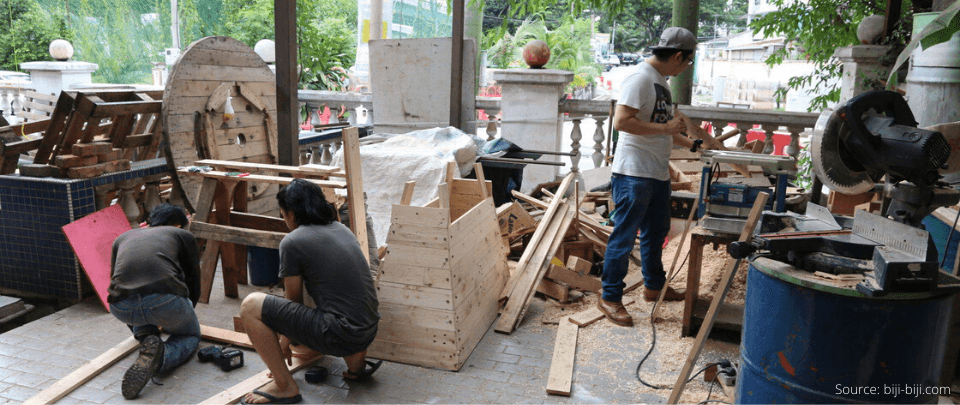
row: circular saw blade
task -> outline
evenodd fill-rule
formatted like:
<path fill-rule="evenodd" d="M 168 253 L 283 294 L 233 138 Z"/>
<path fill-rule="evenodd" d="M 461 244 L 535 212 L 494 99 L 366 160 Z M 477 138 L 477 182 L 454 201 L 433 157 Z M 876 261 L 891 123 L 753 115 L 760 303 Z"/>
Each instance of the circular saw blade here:
<path fill-rule="evenodd" d="M 845 194 L 860 194 L 871 190 L 875 184 L 866 171 L 852 156 L 841 140 L 841 134 L 845 131 L 850 131 L 846 124 L 833 109 L 826 109 L 819 117 L 811 137 L 811 159 L 814 170 L 818 178 L 830 189 Z"/>

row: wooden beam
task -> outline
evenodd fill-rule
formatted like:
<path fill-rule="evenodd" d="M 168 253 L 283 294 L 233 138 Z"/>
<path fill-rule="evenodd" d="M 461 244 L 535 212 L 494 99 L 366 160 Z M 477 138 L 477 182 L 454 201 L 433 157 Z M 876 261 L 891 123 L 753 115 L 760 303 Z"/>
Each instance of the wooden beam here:
<path fill-rule="evenodd" d="M 196 238 L 249 246 L 256 246 L 275 249 L 279 248 L 280 242 L 287 233 L 265 231 L 241 228 L 232 226 L 212 224 L 204 222 L 192 222 L 190 230 Z"/>
<path fill-rule="evenodd" d="M 345 177 L 344 171 L 338 167 L 315 164 L 310 164 L 299 166 L 287 166 L 258 163 L 230 161 L 207 159 L 194 162 L 198 166 L 211 166 L 218 169 L 230 169 L 241 170 L 252 173 L 261 171 L 285 173 L 295 175 L 327 176 L 340 177 Z"/>
<path fill-rule="evenodd" d="M 250 349 L 255 349 L 247 334 L 209 326 L 200 324 L 201 338 L 221 343 L 225 343 Z"/>
<path fill-rule="evenodd" d="M 297 35 L 297 9 L 296 0 L 274 0 L 275 17 L 274 21 L 276 46 L 276 86 L 277 108 L 277 163 L 286 166 L 296 166 L 299 162 L 299 132 L 298 123 L 299 113 L 298 94 L 299 83 L 297 56 L 298 52 Z"/>
<path fill-rule="evenodd" d="M 361 159 L 359 148 L 359 130 L 355 127 L 349 127 L 342 130 L 342 146 L 344 166 L 347 179 L 347 196 L 349 207 L 350 225 L 357 239 L 365 259 L 370 260 L 368 248 L 369 244 L 366 223 L 366 208 L 363 185 Z"/>
<path fill-rule="evenodd" d="M 449 119 L 449 125 L 462 130 L 461 114 L 462 106 L 463 72 L 463 46 L 464 24 L 464 0 L 452 0 L 452 6 L 453 10 L 452 17 L 451 56 L 450 104 Z M 474 78 L 469 78 L 469 80 L 474 80 Z"/>
<path fill-rule="evenodd" d="M 411 202 L 416 182 L 414 181 L 410 181 L 405 184 L 400 203 L 400 205 L 409 206 Z"/>
<path fill-rule="evenodd" d="M 53 384 L 25 402 L 26 405 L 53 404 L 90 380 L 138 348 L 140 344 L 131 336 L 116 346 L 110 349 Z"/>
<path fill-rule="evenodd" d="M 555 340 L 555 346 L 550 368 L 546 390 L 547 394 L 570 396 L 572 389 L 572 379 L 573 375 L 579 326 L 571 321 L 567 318 L 560 321 Z"/>
<path fill-rule="evenodd" d="M 716 319 L 718 308 L 728 292 L 740 263 L 740 260 L 729 257 L 726 261 L 719 288 L 716 292 L 701 326 L 696 340 L 668 399 L 668 404 L 677 404 L 692 370 L 701 352 Z M 760 193 L 757 197 L 739 239 L 740 242 L 745 242 L 751 239 L 757 223 L 769 197 L 769 193 Z"/>
<path fill-rule="evenodd" d="M 480 191 L 481 199 L 486 199 L 489 195 L 486 185 L 485 177 L 483 171 L 482 165 L 479 163 L 475 163 L 474 168 L 475 176 L 477 180 L 478 187 Z"/>
<path fill-rule="evenodd" d="M 245 380 L 220 393 L 209 398 L 201 403 L 201 405 L 215 405 L 230 404 L 238 402 L 243 396 L 252 391 L 274 380 L 267 375 L 271 372 L 267 369 Z M 292 361 L 293 365 L 288 367 L 292 374 L 293 373 L 307 367 L 315 362 L 323 356 L 319 355 L 308 359 L 293 357 Z"/>
<path fill-rule="evenodd" d="M 178 172 L 187 175 L 208 178 L 214 178 L 227 179 L 231 178 L 246 181 L 251 181 L 283 185 L 289 184 L 294 178 L 288 177 L 270 176 L 266 175 L 250 174 L 243 177 L 229 175 L 228 172 L 219 171 L 197 172 L 190 172 L 182 169 Z M 348 184 L 345 181 L 333 180 L 302 179 L 315 184 L 323 188 L 347 188 Z"/>

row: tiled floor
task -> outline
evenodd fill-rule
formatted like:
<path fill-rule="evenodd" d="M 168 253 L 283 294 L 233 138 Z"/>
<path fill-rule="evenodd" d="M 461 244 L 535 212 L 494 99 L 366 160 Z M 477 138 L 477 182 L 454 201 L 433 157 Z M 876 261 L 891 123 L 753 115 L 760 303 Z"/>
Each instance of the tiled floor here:
<path fill-rule="evenodd" d="M 604 320 L 580 330 L 572 397 L 549 396 L 544 391 L 553 351 L 557 317 L 587 308 L 571 307 L 562 312 L 555 303 L 535 299 L 518 330 L 510 335 L 501 335 L 489 330 L 461 370 L 452 372 L 386 362 L 370 381 L 347 384 L 340 376 L 344 365 L 340 358 L 327 357 L 320 361 L 333 373 L 324 383 L 313 385 L 303 381 L 303 371 L 295 374 L 306 403 L 664 403 L 670 390 L 654 390 L 641 386 L 634 375 L 636 364 L 649 347 L 649 323 L 630 328 L 616 327 Z M 128 337 L 128 329 L 104 310 L 97 299 L 89 299 L 70 308 L 0 335 L 0 403 L 21 403 Z M 148 384 L 137 399 L 127 402 L 120 394 L 120 378 L 136 356 L 131 354 L 62 399 L 59 403 L 198 403 L 266 369 L 253 350 L 245 350 L 245 367 L 225 373 L 212 364 L 192 360 L 168 375 L 156 379 L 163 385 Z M 197 311 L 202 324 L 231 330 L 241 299 L 223 298 L 219 276 L 210 304 L 199 304 Z M 644 367 L 644 378 L 673 384 L 689 346 L 688 342 L 682 351 L 661 353 L 661 345 Z M 701 357 L 704 361 L 721 357 L 735 359 L 737 348 L 734 344 L 711 343 Z M 689 400 L 695 402 L 707 398 L 707 385 L 701 381 L 690 384 Z M 680 327 L 668 318 L 657 335 L 677 332 Z M 241 286 L 241 296 L 256 291 L 255 287 Z M 646 305 L 631 307 L 635 314 L 650 310 Z M 713 399 L 727 399 L 714 390 Z M 212 343 L 202 341 L 201 348 Z"/>

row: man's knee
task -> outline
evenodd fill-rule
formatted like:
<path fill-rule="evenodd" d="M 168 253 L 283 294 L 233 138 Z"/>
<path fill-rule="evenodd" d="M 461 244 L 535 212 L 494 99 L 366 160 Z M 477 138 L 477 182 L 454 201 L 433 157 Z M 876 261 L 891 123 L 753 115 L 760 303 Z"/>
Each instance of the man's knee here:
<path fill-rule="evenodd" d="M 241 303 L 240 314 L 242 318 L 246 318 L 261 319 L 262 304 L 266 298 L 266 294 L 257 292 L 248 295 Z"/>

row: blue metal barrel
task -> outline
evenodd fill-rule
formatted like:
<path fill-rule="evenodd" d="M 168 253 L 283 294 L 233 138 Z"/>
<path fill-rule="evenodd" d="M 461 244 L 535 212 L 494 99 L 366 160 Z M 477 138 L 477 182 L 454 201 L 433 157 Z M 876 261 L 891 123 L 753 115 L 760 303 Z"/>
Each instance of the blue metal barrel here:
<path fill-rule="evenodd" d="M 852 283 L 843 284 L 820 278 L 781 262 L 760 257 L 752 261 L 749 268 L 737 393 L 737 403 L 936 403 L 953 296 L 924 293 L 892 294 L 880 299 L 866 297 L 855 290 Z"/>

